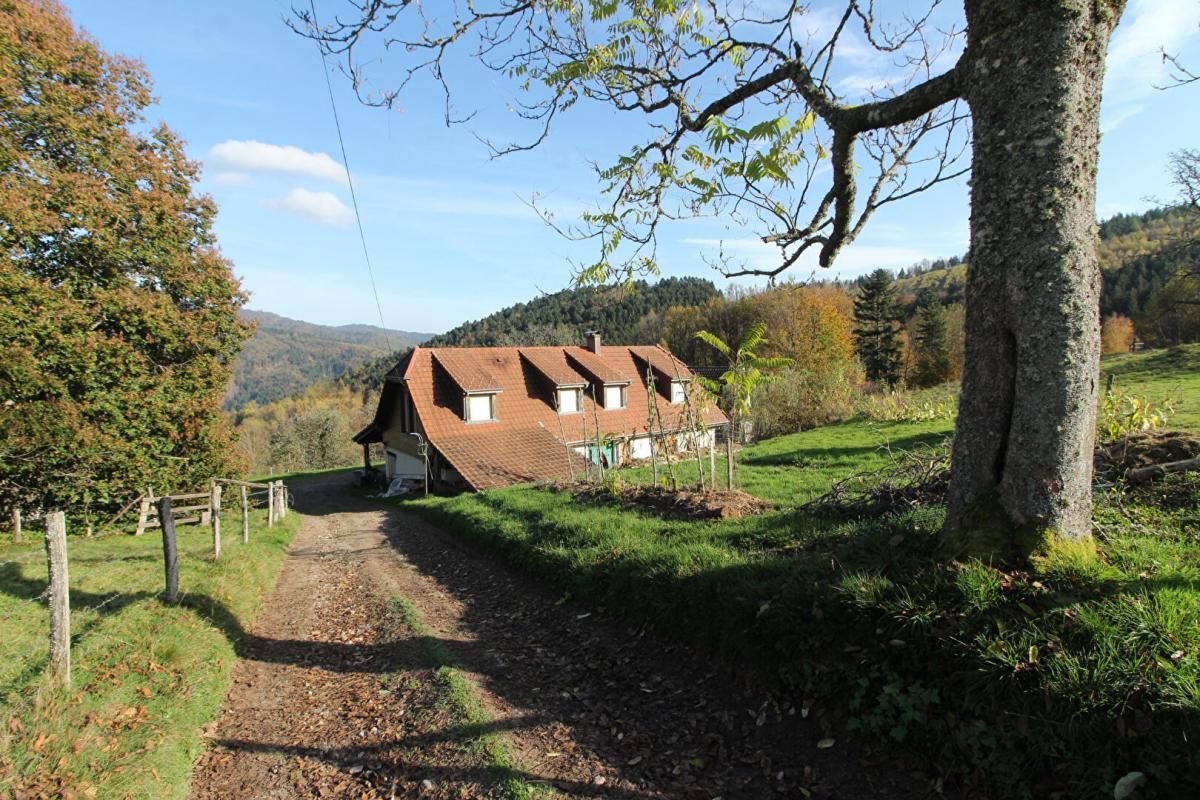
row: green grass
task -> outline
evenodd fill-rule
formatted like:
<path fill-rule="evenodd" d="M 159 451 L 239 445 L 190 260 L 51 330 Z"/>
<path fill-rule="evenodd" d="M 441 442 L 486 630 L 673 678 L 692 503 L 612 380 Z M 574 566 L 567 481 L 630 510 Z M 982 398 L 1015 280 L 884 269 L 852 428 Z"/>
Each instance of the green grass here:
<path fill-rule="evenodd" d="M 860 472 L 886 468 L 899 451 L 938 446 L 953 435 L 953 421 L 911 422 L 874 422 L 852 421 L 832 424 L 813 431 L 774 438 L 756 444 L 739 453 L 736 460 L 735 485 L 756 496 L 771 501 L 781 508 L 794 508 L 827 492 L 836 481 Z M 698 479 L 695 455 L 676 461 L 674 466 L 680 486 L 695 485 Z M 619 471 L 621 479 L 645 483 L 652 481 L 652 470 L 648 465 Z M 725 487 L 726 459 L 721 455 L 716 458 L 718 486 Z M 659 465 L 660 481 L 668 475 L 664 463 Z M 706 457 L 703 463 L 707 481 L 709 463 Z"/>
<path fill-rule="evenodd" d="M 181 603 L 169 607 L 162 602 L 163 570 L 161 534 L 154 528 L 140 538 L 118 534 L 89 540 L 72 535 L 68 540 L 71 604 L 73 686 L 68 692 L 54 686 L 43 672 L 47 661 L 48 610 L 38 598 L 46 586 L 46 563 L 41 535 L 31 531 L 26 545 L 0 545 L 0 579 L 0 794 L 123 798 L 127 797 L 184 798 L 194 760 L 203 748 L 202 727 L 215 718 L 227 689 L 238 636 L 251 625 L 276 579 L 288 544 L 300 524 L 300 515 L 291 515 L 268 531 L 264 512 L 252 512 L 250 544 L 241 544 L 239 510 L 223 513 L 223 553 L 219 563 L 212 560 L 211 529 L 198 526 L 178 527 Z"/>
<path fill-rule="evenodd" d="M 383 628 L 395 631 L 403 629 L 418 639 L 421 656 L 433 670 L 446 707 L 454 720 L 462 729 L 472 752 L 484 759 L 496 785 L 507 800 L 529 800 L 546 794 L 523 780 L 518 766 L 503 738 L 491 728 L 493 719 L 477 698 L 473 686 L 463 673 L 452 654 L 444 644 L 433 637 L 420 611 L 406 598 L 397 595 L 389 598 L 383 618 Z"/>
<path fill-rule="evenodd" d="M 1200 343 L 1163 349 L 1108 357 L 1102 361 L 1102 377 L 1113 376 L 1114 386 L 1156 401 L 1169 397 L 1174 401 L 1176 412 L 1169 427 L 1200 432 Z"/>
<path fill-rule="evenodd" d="M 601 502 L 580 502 L 568 493 L 529 485 L 455 497 L 405 500 L 404 505 L 590 604 L 697 644 L 734 661 L 748 661 L 777 674 L 831 722 L 852 734 L 888 739 L 932 768 L 998 797 L 1110 796 L 1115 780 L 1135 769 L 1151 777 L 1143 798 L 1200 786 L 1200 691 L 1200 494 L 1181 477 L 1137 494 L 1098 496 L 1096 512 L 1098 552 L 1063 549 L 1021 569 L 1002 569 L 982 562 L 946 563 L 935 555 L 944 510 L 932 506 L 859 521 L 797 508 L 846 475 L 887 467 L 894 451 L 932 445 L 951 434 L 952 423 L 870 423 L 856 420 L 746 447 L 739 459 L 739 484 L 776 504 L 777 511 L 756 517 L 713 522 L 670 519 Z M 1191 384 L 1190 360 L 1200 349 L 1184 349 L 1159 363 L 1176 372 L 1152 378 L 1162 384 Z M 1162 355 L 1149 353 L 1126 361 L 1126 379 L 1137 365 Z M 648 469 L 623 471 L 623 479 L 647 480 Z M 695 463 L 680 468 L 682 481 L 694 481 Z"/>

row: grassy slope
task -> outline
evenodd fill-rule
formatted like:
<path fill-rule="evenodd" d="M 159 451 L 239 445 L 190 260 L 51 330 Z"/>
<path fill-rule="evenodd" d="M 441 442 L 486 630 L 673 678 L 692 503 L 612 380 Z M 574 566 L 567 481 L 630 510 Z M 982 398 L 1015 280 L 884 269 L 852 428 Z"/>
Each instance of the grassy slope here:
<path fill-rule="evenodd" d="M 1145 396 L 1154 402 L 1170 397 L 1175 404 L 1176 414 L 1171 420 L 1171 427 L 1200 432 L 1200 344 L 1192 344 L 1134 354 L 1127 354 L 1108 357 L 1102 363 L 1103 376 L 1113 375 L 1114 387 Z"/>
<path fill-rule="evenodd" d="M 920 509 L 856 522 L 799 511 L 795 506 L 826 489 L 836 477 L 886 466 L 885 442 L 895 449 L 926 445 L 949 434 L 951 424 L 849 422 L 759 443 L 741 455 L 740 483 L 781 507 L 761 517 L 721 522 L 685 521 L 576 501 L 569 495 L 535 487 L 517 487 L 475 495 L 410 501 L 408 506 L 583 599 L 738 658 L 781 668 L 800 690 L 846 729 L 886 736 L 922 751 L 944 769 L 1002 796 L 1038 796 L 1057 789 L 1077 797 L 1111 793 L 1114 780 L 1132 769 L 1151 775 L 1151 789 L 1196 784 L 1200 759 L 1186 741 L 1200 735 L 1200 554 L 1197 537 L 1200 502 L 1193 489 L 1173 482 L 1154 490 L 1159 496 L 1098 497 L 1097 517 L 1101 559 L 1059 552 L 1024 571 L 1002 571 L 980 563 L 947 565 L 934 554 L 942 509 Z M 1195 387 L 1194 348 L 1166 355 L 1153 353 L 1119 360 L 1121 381 Z M 1199 420 L 1185 401 L 1178 420 L 1193 428 Z M 643 480 L 645 470 L 625 474 Z"/>
<path fill-rule="evenodd" d="M 181 605 L 171 608 L 160 603 L 163 575 L 161 538 L 155 530 L 140 538 L 121 535 L 86 540 L 72 536 L 68 541 L 72 615 L 74 686 L 68 693 L 51 687 L 45 677 L 48 613 L 44 603 L 35 600 L 46 587 L 46 565 L 40 537 L 25 545 L 0 545 L 1 563 L 0 582 L 0 791 L 7 795 L 21 788 L 45 791 L 47 796 L 112 797 L 184 797 L 194 759 L 202 749 L 202 727 L 215 717 L 225 693 L 235 656 L 234 639 L 253 622 L 278 574 L 286 548 L 300 521 L 296 514 L 267 531 L 263 512 L 253 513 L 250 545 L 240 544 L 240 514 L 223 514 L 225 547 L 220 563 L 212 562 L 210 530 L 196 526 L 179 527 Z"/>

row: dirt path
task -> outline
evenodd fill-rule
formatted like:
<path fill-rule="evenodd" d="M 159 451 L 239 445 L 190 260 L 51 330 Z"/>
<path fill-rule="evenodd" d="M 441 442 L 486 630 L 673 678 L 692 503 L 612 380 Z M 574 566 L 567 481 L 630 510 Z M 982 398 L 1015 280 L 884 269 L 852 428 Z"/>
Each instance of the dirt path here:
<path fill-rule="evenodd" d="M 637 798 L 916 797 L 926 794 L 896 771 L 849 756 L 845 747 L 817 748 L 825 733 L 797 708 L 781 705 L 746 677 L 724 674 L 686 647 L 664 642 L 579 607 L 411 515 L 351 496 L 342 473 L 298 486 L 297 509 L 306 516 L 261 621 L 240 645 L 233 686 L 193 779 L 192 798 L 426 797 L 502 797 L 485 755 L 471 740 L 484 732 L 455 719 L 427 655 L 431 639 L 451 654 L 492 722 L 482 727 L 502 734 L 527 786 L 549 788 L 564 796 Z M 425 619 L 425 636 L 406 635 L 379 624 L 380 602 L 396 595 L 406 598 Z"/>

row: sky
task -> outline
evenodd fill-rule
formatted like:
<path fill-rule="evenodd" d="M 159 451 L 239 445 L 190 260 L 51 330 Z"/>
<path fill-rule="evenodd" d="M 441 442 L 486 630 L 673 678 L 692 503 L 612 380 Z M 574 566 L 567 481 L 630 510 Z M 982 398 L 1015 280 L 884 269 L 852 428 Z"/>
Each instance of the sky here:
<path fill-rule="evenodd" d="M 436 332 L 571 284 L 572 265 L 594 261 L 595 245 L 567 240 L 552 230 L 530 206 L 535 201 L 565 224 L 602 199 L 591 164 L 608 162 L 638 141 L 639 123 L 599 105 L 581 104 L 560 119 L 544 144 L 530 152 L 494 159 L 477 137 L 504 138 L 528 133 L 513 111 L 514 85 L 505 78 L 462 63 L 455 98 L 458 113 L 477 112 L 468 124 L 446 127 L 441 90 L 427 82 L 416 82 L 391 111 L 361 105 L 343 75 L 333 73 L 333 89 L 379 301 L 380 317 L 357 229 L 319 51 L 283 24 L 292 6 L 283 0 L 65 0 L 72 18 L 109 52 L 139 58 L 153 78 L 158 104 L 147 111 L 150 121 L 163 120 L 187 141 L 188 156 L 204 164 L 199 190 L 212 196 L 220 209 L 215 228 L 222 250 L 251 296 L 249 307 L 321 324 L 380 324 L 407 331 Z M 1160 48 L 1200 67 L 1200 0 L 1132 0 L 1110 47 L 1101 121 L 1102 135 L 1097 207 L 1099 217 L 1149 208 L 1175 196 L 1166 169 L 1170 152 L 1200 144 L 1200 85 L 1160 92 L 1167 78 Z M 898 269 L 929 259 L 965 254 L 968 238 L 967 184 L 964 177 L 880 210 L 826 276 L 852 277 L 879 267 Z M 660 232 L 659 261 L 663 275 L 707 277 L 721 287 L 729 283 L 710 266 L 718 251 L 764 268 L 776 263 L 777 252 L 756 239 L 760 232 L 727 219 L 671 222 Z M 890 68 L 879 55 L 852 38 L 847 41 L 836 86 L 847 93 L 869 87 Z M 396 74 L 392 61 L 371 64 L 372 75 L 381 85 Z M 828 22 L 830 9 L 817 0 L 811 20 L 815 34 Z M 322 18 L 341 10 L 345 0 L 321 0 L 315 4 Z M 789 275 L 799 281 L 813 275 L 812 263 L 800 262 Z"/>

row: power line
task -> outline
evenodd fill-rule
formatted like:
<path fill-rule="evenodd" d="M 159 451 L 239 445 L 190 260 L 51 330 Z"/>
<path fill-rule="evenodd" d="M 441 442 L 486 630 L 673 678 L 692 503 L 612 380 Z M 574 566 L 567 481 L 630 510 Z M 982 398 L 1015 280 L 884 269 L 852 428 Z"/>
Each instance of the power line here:
<path fill-rule="evenodd" d="M 354 213 L 370 284 L 388 351 L 392 351 L 389 332 L 384 317 L 366 241 L 358 203 L 349 165 L 346 149 L 329 73 L 325 51 L 318 38 L 316 42 L 322 61 L 322 66 L 339 145 L 350 193 Z M 315 0 L 310 0 L 314 33 L 319 33 Z"/>

